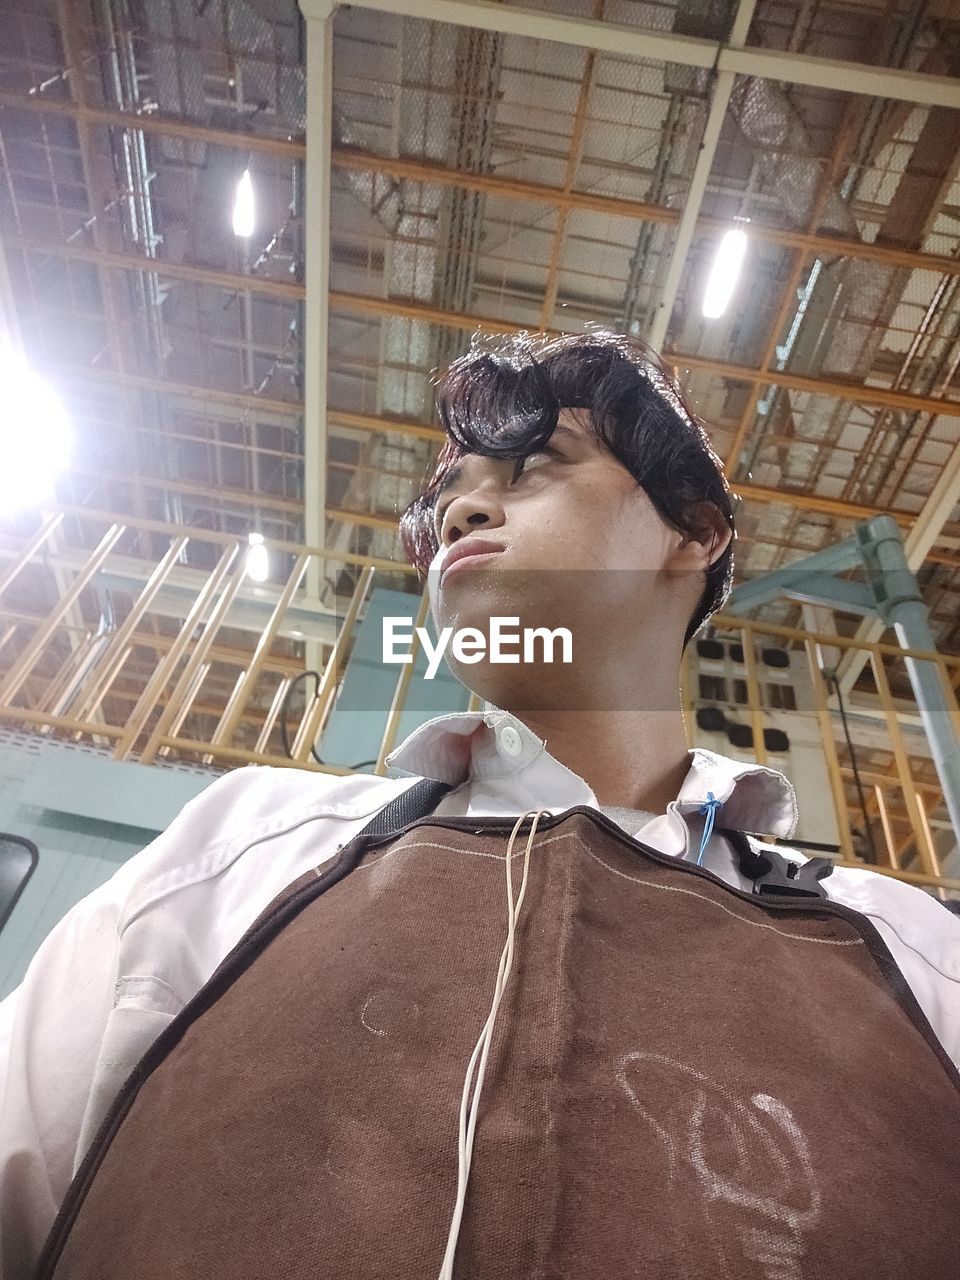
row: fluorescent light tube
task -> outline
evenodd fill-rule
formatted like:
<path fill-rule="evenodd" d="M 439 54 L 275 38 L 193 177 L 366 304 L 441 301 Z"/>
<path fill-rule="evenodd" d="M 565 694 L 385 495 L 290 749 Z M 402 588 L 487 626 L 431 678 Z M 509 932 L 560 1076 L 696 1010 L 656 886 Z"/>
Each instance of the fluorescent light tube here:
<path fill-rule="evenodd" d="M 262 535 L 258 533 L 249 533 L 248 538 L 249 549 L 246 560 L 246 576 L 256 582 L 263 582 L 269 577 L 269 558 L 267 549 L 264 544 Z"/>
<path fill-rule="evenodd" d="M 254 231 L 254 198 L 252 181 L 249 169 L 246 169 L 238 183 L 236 193 L 232 222 L 234 234 L 239 237 L 249 237 Z"/>
<path fill-rule="evenodd" d="M 747 247 L 747 237 L 745 231 L 733 229 L 725 233 L 721 241 L 708 279 L 703 302 L 702 314 L 705 318 L 714 319 L 721 317 L 727 309 L 739 277 Z"/>

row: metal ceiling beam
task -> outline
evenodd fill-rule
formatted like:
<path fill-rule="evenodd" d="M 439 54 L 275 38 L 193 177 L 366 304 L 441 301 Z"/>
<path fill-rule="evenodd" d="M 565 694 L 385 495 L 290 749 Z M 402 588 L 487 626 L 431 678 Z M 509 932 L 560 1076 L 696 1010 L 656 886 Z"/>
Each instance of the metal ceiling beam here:
<path fill-rule="evenodd" d="M 735 81 L 735 72 L 728 70 L 718 70 L 713 79 L 713 90 L 695 165 L 684 202 L 661 294 L 651 319 L 646 341 L 658 352 L 662 349 L 693 239 Z M 742 46 L 746 39 L 757 0 L 740 0 L 729 38 L 730 46 Z"/>
<path fill-rule="evenodd" d="M 167 395 L 197 401 L 199 406 L 217 407 L 245 412 L 252 411 L 285 419 L 299 419 L 304 411 L 301 401 L 287 401 L 251 393 L 233 392 L 161 378 L 125 372 L 121 373 L 95 366 L 65 365 L 53 362 L 33 360 L 34 365 L 42 368 L 51 379 L 91 380 L 123 389 L 155 391 Z"/>
<path fill-rule="evenodd" d="M 776 503 L 854 521 L 862 521 L 879 514 L 889 515 L 903 528 L 909 530 L 917 519 L 916 515 L 905 511 L 874 507 L 846 500 L 743 483 L 731 483 L 731 490 L 742 499 L 765 504 Z M 439 429 L 412 422 L 344 411 L 331 408 L 328 412 L 329 421 L 350 430 L 390 433 L 426 439 L 442 444 L 447 437 Z M 235 498 L 242 499 L 249 503 L 255 500 L 258 495 L 245 491 L 232 491 Z M 959 563 L 956 557 L 944 557 L 942 563 L 952 564 Z M 167 485 L 167 481 L 158 480 L 143 482 Z M 200 493 L 209 492 L 201 486 Z M 183 482 L 169 482 L 174 486 Z"/>
<path fill-rule="evenodd" d="M 468 173 L 423 160 L 375 155 L 337 146 L 330 151 L 333 169 L 381 174 L 482 192 L 534 204 L 548 204 L 561 210 L 580 209 L 636 220 L 668 224 L 680 222 L 680 211 L 627 198 L 590 193 L 489 174 Z M 283 155 L 294 161 L 306 157 L 306 145 L 301 142 L 270 139 L 192 124 L 169 116 L 143 115 L 92 107 L 79 110 L 69 101 L 52 101 L 0 91 L 0 106 L 80 118 L 109 127 L 136 128 L 149 133 Z M 758 242 L 910 268 L 960 276 L 960 259 L 835 236 L 752 224 L 748 234 Z M 720 218 L 700 217 L 695 225 L 698 232 L 723 232 L 730 223 Z"/>
<path fill-rule="evenodd" d="M 956 78 L 843 60 L 802 54 L 792 51 L 752 47 L 740 50 L 729 48 L 722 50 L 717 60 L 720 69 L 748 76 L 774 80 L 778 82 L 929 106 L 939 106 L 960 109 L 960 83 Z"/>
<path fill-rule="evenodd" d="M 98 382 L 153 390 L 163 394 L 197 400 L 199 404 L 219 405 L 244 411 L 261 410 L 270 415 L 287 417 L 292 421 L 299 419 L 303 411 L 302 403 L 273 400 L 250 394 L 226 392 L 164 379 L 117 373 L 99 368 L 65 367 L 44 363 L 43 368 L 53 377 L 60 375 L 74 379 L 88 377 Z M 877 514 L 889 514 L 905 528 L 910 528 L 917 517 L 911 513 L 876 507 L 841 499 L 834 499 L 745 484 L 732 485 L 741 496 L 759 502 L 788 502 L 799 509 L 811 510 L 852 520 L 865 520 Z M 389 433 L 441 443 L 447 438 L 440 428 L 417 422 L 349 411 L 330 406 L 328 410 L 328 422 L 348 430 Z"/>
<path fill-rule="evenodd" d="M 729 484 L 732 492 L 744 500 L 767 504 L 777 504 L 834 516 L 853 521 L 862 521 L 881 513 L 891 517 L 902 527 L 909 528 L 916 518 L 913 514 L 898 510 L 881 510 L 864 505 L 815 494 L 803 493 L 740 482 L 735 483 L 730 479 Z"/>
<path fill-rule="evenodd" d="M 807 377 L 783 371 L 765 371 L 681 352 L 666 351 L 663 358 L 678 368 L 707 372 L 748 384 L 769 383 L 855 403 L 960 417 L 960 402 L 831 379 Z M 304 286 L 252 276 L 115 253 L 106 254 L 85 246 L 36 242 L 26 237 L 9 237 L 6 243 L 29 252 L 154 273 L 231 290 L 249 290 L 294 301 L 304 299 Z M 331 309 L 372 317 L 398 315 L 470 332 L 480 328 L 492 333 L 512 334 L 523 331 L 527 326 L 492 318 L 447 310 L 419 302 L 360 295 L 331 290 L 323 291 Z"/>
<path fill-rule="evenodd" d="M 896 391 L 850 381 L 827 378 L 817 378 L 792 373 L 788 370 L 757 369 L 684 353 L 667 351 L 663 357 L 676 368 L 704 372 L 749 385 L 777 385 L 789 390 L 820 395 L 863 406 L 897 407 L 916 412 L 941 414 L 948 417 L 960 417 L 960 402 Z"/>
<path fill-rule="evenodd" d="M 0 107 L 52 115 L 68 116 L 89 127 L 133 128 L 144 132 L 261 153 L 276 155 L 295 161 L 305 158 L 306 150 L 304 142 L 298 140 L 274 138 L 204 125 L 160 114 L 125 111 L 86 104 L 75 104 L 69 101 L 45 99 L 37 95 L 29 96 L 0 89 Z"/>
<path fill-rule="evenodd" d="M 571 208 L 607 214 L 611 216 L 667 224 L 678 222 L 681 215 L 678 210 L 621 197 L 608 196 L 573 190 L 566 194 L 562 188 L 493 175 L 469 174 L 427 161 L 381 156 L 344 148 L 334 148 L 331 161 L 335 169 L 377 173 L 447 186 L 456 186 L 535 204 L 548 204 L 560 209 Z M 784 247 L 804 249 L 822 255 L 836 254 L 854 259 L 960 275 L 960 262 L 957 258 L 909 250 L 837 236 L 764 226 L 751 222 L 749 232 L 752 240 Z M 697 231 L 721 233 L 729 228 L 729 220 L 713 217 L 699 217 Z"/>
<path fill-rule="evenodd" d="M 300 516 L 305 506 L 300 498 L 288 498 L 267 492 L 200 483 L 138 473 L 135 479 L 143 488 L 181 494 L 207 500 L 213 505 L 234 504 L 244 511 L 259 508 L 284 512 L 292 516 Z M 65 473 L 96 478 L 106 483 L 118 485 L 133 483 L 134 477 L 109 472 L 101 468 L 77 464 L 72 464 Z"/>
<path fill-rule="evenodd" d="M 122 374 L 92 366 L 65 366 L 44 362 L 41 367 L 53 378 L 90 379 L 110 385 L 155 391 L 162 394 L 197 401 L 199 406 L 220 406 L 245 412 L 252 411 L 296 421 L 303 415 L 303 403 L 269 398 L 250 393 L 236 393 L 164 379 L 126 373 Z M 401 435 L 442 442 L 447 438 L 439 428 L 410 420 L 364 414 L 328 406 L 327 412 L 329 421 L 348 429 L 378 432 L 395 432 Z"/>
<path fill-rule="evenodd" d="M 909 411 L 941 414 L 960 418 L 960 402 L 896 391 L 832 379 L 807 377 L 784 371 L 762 370 L 681 352 L 664 351 L 664 360 L 681 369 L 702 371 L 752 385 L 758 382 L 780 385 L 789 389 L 833 397 L 854 403 L 902 408 Z M 369 316 L 402 315 L 471 332 L 480 327 L 491 333 L 513 334 L 525 330 L 525 326 L 492 318 L 449 311 L 416 302 L 363 296 L 331 290 L 330 299 L 332 309 Z"/>
<path fill-rule="evenodd" d="M 789 390 L 804 391 L 862 405 L 899 408 L 912 412 L 933 413 L 951 417 L 960 417 L 960 400 L 952 401 L 828 378 L 816 378 L 792 373 L 786 370 L 761 370 L 684 353 L 667 351 L 663 357 L 676 367 L 706 372 L 752 385 L 759 383 L 782 386 Z"/>
<path fill-rule="evenodd" d="M 350 294 L 342 291 L 330 291 L 331 308 L 354 315 L 377 317 L 398 315 L 425 322 L 471 332 L 477 328 L 484 328 L 487 332 L 508 335 L 522 331 L 529 327 L 508 321 L 503 321 L 490 317 L 480 317 L 438 307 L 418 301 Z M 553 329 L 545 332 L 558 332 Z"/>
<path fill-rule="evenodd" d="M 410 421 L 341 410 L 330 407 L 328 411 L 330 420 L 346 428 L 358 430 L 389 433 L 393 432 L 405 436 L 429 440 L 442 444 L 447 438 L 442 429 Z"/>
<path fill-rule="evenodd" d="M 960 108 L 960 83 L 955 79 L 842 60 L 755 47 L 736 48 L 727 43 L 628 25 L 565 15 L 484 0 L 350 0 L 353 7 L 583 47 L 617 55 L 772 79 L 785 83 L 923 104 Z M 331 0 L 299 0 L 305 17 L 326 16 Z"/>
<path fill-rule="evenodd" d="M 238 292 L 248 291 L 287 300 L 293 303 L 302 301 L 305 296 L 305 286 L 255 275 L 204 268 L 165 259 L 154 259 L 131 254 L 102 251 L 78 244 L 39 242 L 29 237 L 13 235 L 6 237 L 6 244 L 26 252 L 87 262 L 107 268 L 131 269 L 197 284 L 203 284 Z"/>

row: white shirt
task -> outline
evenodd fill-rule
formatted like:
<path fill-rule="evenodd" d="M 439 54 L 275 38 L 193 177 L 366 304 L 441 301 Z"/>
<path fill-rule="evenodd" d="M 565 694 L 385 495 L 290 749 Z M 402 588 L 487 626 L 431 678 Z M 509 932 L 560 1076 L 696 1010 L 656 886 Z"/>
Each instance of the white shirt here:
<path fill-rule="evenodd" d="M 600 807 L 587 782 L 556 760 L 524 723 L 506 712 L 494 710 L 438 716 L 415 730 L 386 760 L 391 767 L 414 776 L 397 779 L 361 774 L 342 777 L 293 768 L 248 766 L 223 775 L 190 802 L 163 833 L 66 914 L 40 946 L 19 988 L 0 1004 L 0 1074 L 6 1074 L 0 1114 L 0 1280 L 28 1280 L 66 1190 L 112 1101 L 147 1048 L 200 988 L 265 907 L 296 877 L 335 855 L 388 802 L 425 775 L 454 785 L 433 811 L 439 816 L 496 816 L 541 808 L 555 814 L 577 805 Z M 823 882 L 830 897 L 868 915 L 891 951 L 948 1054 L 960 1066 L 960 922 L 933 897 L 903 882 L 865 870 L 838 868 Z M 710 790 L 722 803 L 717 825 L 790 838 L 798 819 L 794 787 L 776 770 L 739 762 L 696 748 L 677 800 L 630 834 L 668 855 L 696 858 L 705 819 L 698 811 Z M 725 839 L 713 834 L 702 865 L 732 885 L 750 890 Z"/>

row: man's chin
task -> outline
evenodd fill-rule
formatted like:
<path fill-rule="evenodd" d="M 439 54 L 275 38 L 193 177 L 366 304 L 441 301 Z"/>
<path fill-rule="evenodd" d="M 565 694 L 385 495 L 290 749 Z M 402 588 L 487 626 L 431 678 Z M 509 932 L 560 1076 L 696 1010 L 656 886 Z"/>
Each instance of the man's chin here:
<path fill-rule="evenodd" d="M 492 619 L 511 619 L 508 629 L 521 631 L 542 628 L 552 631 L 563 626 L 573 632 L 576 627 L 583 624 L 583 611 L 576 600 L 552 595 L 545 598 L 535 590 L 538 583 L 522 584 L 519 576 L 502 576 L 496 581 L 479 582 L 481 575 L 479 570 L 470 573 L 472 581 L 451 582 L 451 590 L 441 597 L 431 612 L 438 630 L 448 626 L 455 633 L 470 628 L 490 638 Z"/>
<path fill-rule="evenodd" d="M 492 664 L 487 661 L 470 665 L 462 663 L 448 654 L 447 662 L 456 679 L 480 698 L 521 717 L 525 711 L 531 712 L 563 709 L 565 705 L 563 686 L 562 667 L 519 666 L 510 664 Z"/>

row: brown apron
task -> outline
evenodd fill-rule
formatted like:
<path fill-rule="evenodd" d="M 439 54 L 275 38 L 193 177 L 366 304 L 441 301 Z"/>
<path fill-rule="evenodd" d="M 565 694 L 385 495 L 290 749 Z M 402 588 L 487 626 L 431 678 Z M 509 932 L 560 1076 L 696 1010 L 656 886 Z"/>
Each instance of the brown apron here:
<path fill-rule="evenodd" d="M 879 935 L 864 915 L 823 899 L 754 896 L 636 841 L 598 811 L 580 806 L 541 818 L 532 848 L 527 889 L 517 923 L 514 962 L 494 1029 L 452 1274 L 459 1280 L 666 1280 L 957 1280 L 960 1275 L 960 1076 L 940 1045 Z M 209 981 L 151 1047 L 123 1088 L 69 1189 L 39 1262 L 36 1280 L 319 1280 L 437 1280 L 457 1194 L 459 1106 L 470 1056 L 489 1013 L 508 922 L 504 854 L 516 817 L 484 820 L 427 816 L 386 835 L 359 834 L 333 860 L 301 876 L 266 909 Z M 531 818 L 512 848 L 516 893 Z"/>

